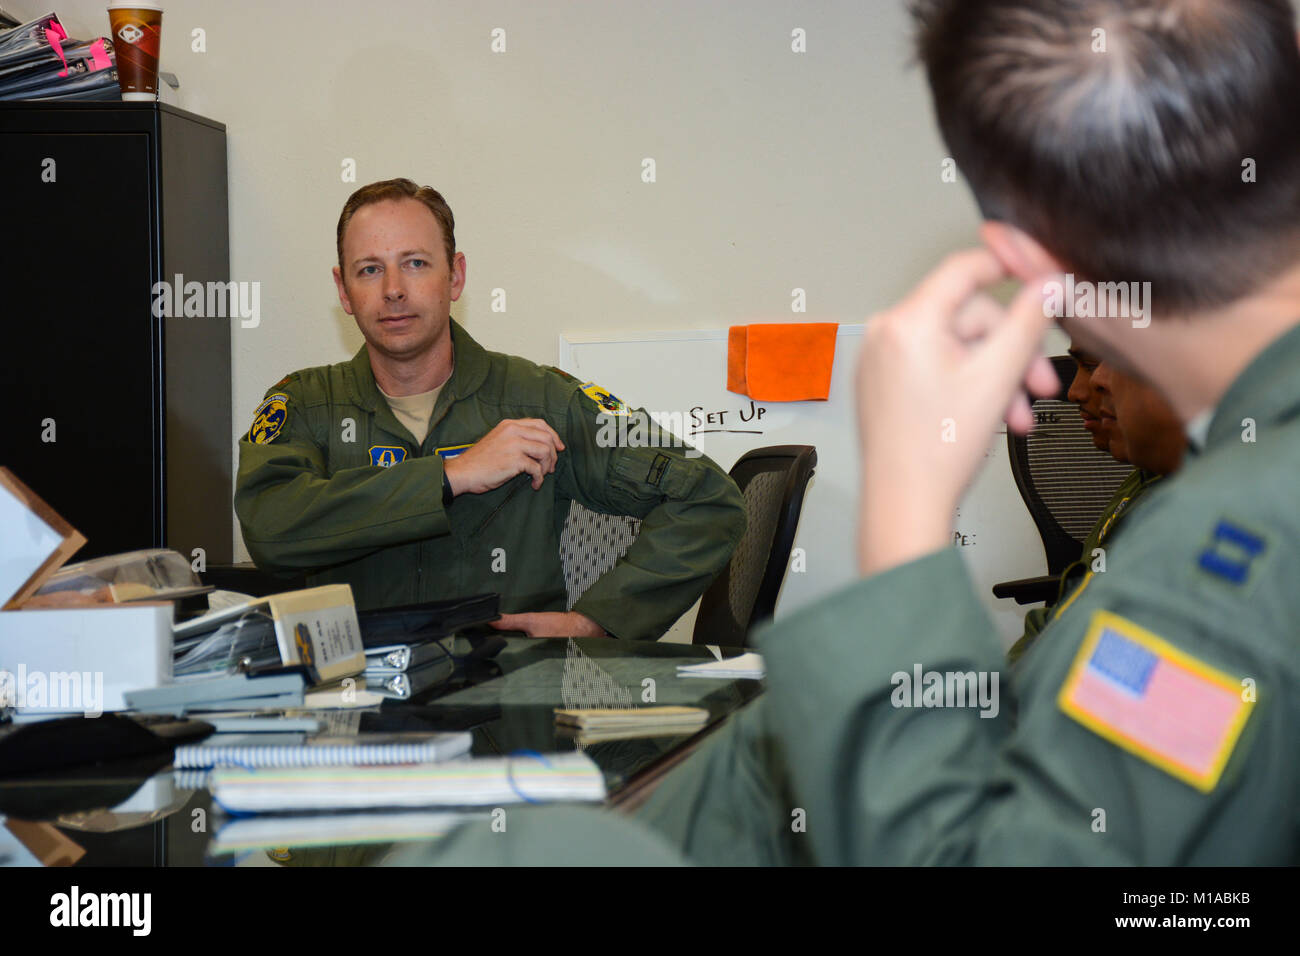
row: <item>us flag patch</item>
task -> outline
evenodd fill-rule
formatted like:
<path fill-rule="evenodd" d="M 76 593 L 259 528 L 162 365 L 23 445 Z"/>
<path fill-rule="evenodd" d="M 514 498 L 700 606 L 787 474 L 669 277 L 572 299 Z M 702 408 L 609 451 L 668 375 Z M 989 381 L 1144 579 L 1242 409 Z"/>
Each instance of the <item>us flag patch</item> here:
<path fill-rule="evenodd" d="M 1100 736 L 1205 793 L 1215 788 L 1254 705 L 1243 699 L 1242 681 L 1214 668 L 1119 615 L 1101 610 L 1094 612 L 1089 629 L 1059 695 L 1058 704 L 1064 712 Z"/>

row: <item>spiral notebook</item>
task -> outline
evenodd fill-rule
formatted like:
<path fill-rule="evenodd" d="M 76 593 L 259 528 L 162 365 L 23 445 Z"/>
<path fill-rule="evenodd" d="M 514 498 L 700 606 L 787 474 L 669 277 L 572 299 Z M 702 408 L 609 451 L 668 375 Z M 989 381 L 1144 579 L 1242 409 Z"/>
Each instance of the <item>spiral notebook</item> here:
<path fill-rule="evenodd" d="M 417 766 L 259 769 L 215 768 L 209 785 L 216 803 L 231 814 L 308 810 L 348 810 L 389 807 L 423 807 L 504 806 L 511 803 L 602 802 L 606 794 L 603 775 L 598 766 L 582 751 L 551 754 L 524 754 L 508 757 L 482 757 L 442 764 Z"/>
<path fill-rule="evenodd" d="M 472 736 L 469 732 L 451 733 L 400 733 L 334 737 L 320 736 L 309 738 L 302 734 L 275 735 L 253 734 L 216 735 L 199 744 L 176 747 L 173 764 L 176 769 L 207 768 L 226 766 L 249 768 L 271 768 L 369 766 L 438 763 L 462 756 L 470 751 Z"/>

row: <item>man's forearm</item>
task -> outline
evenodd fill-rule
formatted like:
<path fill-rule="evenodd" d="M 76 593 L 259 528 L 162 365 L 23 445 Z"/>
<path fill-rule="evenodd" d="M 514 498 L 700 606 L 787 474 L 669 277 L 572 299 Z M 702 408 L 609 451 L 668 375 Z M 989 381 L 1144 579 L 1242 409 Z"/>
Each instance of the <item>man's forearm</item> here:
<path fill-rule="evenodd" d="M 700 597 L 727 562 L 744 532 L 744 513 L 738 504 L 725 498 L 718 502 L 671 501 L 661 504 L 644 519 L 640 534 L 626 555 L 582 595 L 572 609 L 586 615 L 615 636 L 628 639 L 655 640 Z"/>
<path fill-rule="evenodd" d="M 305 470 L 267 467 L 240 477 L 234 502 L 249 552 L 260 568 L 294 570 L 317 568 L 347 561 L 386 547 L 447 533 L 450 526 L 442 502 L 441 461 L 423 457 L 386 469 L 361 467 L 342 470 L 325 479 Z"/>

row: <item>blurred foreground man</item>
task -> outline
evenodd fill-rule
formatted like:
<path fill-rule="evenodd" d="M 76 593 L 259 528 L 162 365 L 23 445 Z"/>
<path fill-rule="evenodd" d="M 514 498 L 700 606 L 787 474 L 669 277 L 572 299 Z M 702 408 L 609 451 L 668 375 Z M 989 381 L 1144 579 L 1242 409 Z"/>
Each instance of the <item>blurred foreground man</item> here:
<path fill-rule="evenodd" d="M 868 324 L 859 373 L 862 501 L 857 543 L 862 580 L 767 629 L 761 637 L 770 690 L 680 770 L 697 788 L 673 787 L 645 813 L 659 835 L 607 814 L 587 813 L 582 838 L 595 847 L 601 828 L 642 835 L 641 860 L 656 861 L 666 838 L 696 862 L 811 862 L 827 864 L 1296 864 L 1300 766 L 1292 756 L 1300 725 L 1300 587 L 1300 170 L 1300 58 L 1289 0 L 1077 0 L 954 0 L 918 4 L 919 44 L 946 143 L 982 203 L 984 247 L 951 256 L 906 299 Z M 1090 573 L 1010 680 L 997 636 L 949 539 L 951 515 L 1001 417 L 1022 433 L 1032 426 L 1028 397 L 1056 390 L 1050 364 L 1038 357 L 1050 310 L 1076 343 L 1159 390 L 1190 437 L 1187 463 L 1133 513 L 1104 573 Z M 546 829 L 548 814 L 511 811 L 510 845 L 483 826 L 452 841 L 450 858 L 526 862 L 570 837 L 569 824 Z M 1137 282 L 1142 300 L 1099 311 L 1100 286 L 1088 300 L 1061 294 L 1106 282 Z M 981 291 L 1010 274 L 1027 284 L 1008 309 Z M 954 693 L 962 675 L 997 694 Z"/>

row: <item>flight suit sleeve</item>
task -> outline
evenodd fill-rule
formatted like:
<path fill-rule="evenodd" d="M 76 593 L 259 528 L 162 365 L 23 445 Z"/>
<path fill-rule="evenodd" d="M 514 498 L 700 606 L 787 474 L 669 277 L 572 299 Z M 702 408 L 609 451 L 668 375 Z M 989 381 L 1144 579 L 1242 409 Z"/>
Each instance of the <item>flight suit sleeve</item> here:
<path fill-rule="evenodd" d="M 642 520 L 640 533 L 628 552 L 580 597 L 572 609 L 587 616 L 617 638 L 655 641 L 690 607 L 725 566 L 746 528 L 745 500 L 733 480 L 707 457 L 699 454 L 661 432 L 658 447 L 627 447 L 633 443 L 611 440 L 620 416 L 602 415 L 600 407 L 578 389 L 568 398 L 565 443 L 557 468 L 560 493 L 597 512 L 632 515 Z"/>
<path fill-rule="evenodd" d="M 1279 860 L 1281 833 L 1259 824 L 1287 818 L 1298 774 L 1286 760 L 1286 711 L 1274 692 L 1284 681 L 1268 655 L 1250 652 L 1202 608 L 1152 596 L 1151 588 L 1108 575 L 1056 620 L 1013 684 L 1007 680 L 997 638 L 958 553 L 946 549 L 856 583 L 764 630 L 758 639 L 768 668 L 769 702 L 819 864 L 1166 864 Z M 1231 675 L 1254 675 L 1260 682 L 1259 696 L 1213 788 L 1204 792 L 1065 713 L 1058 698 L 1097 613 L 1122 615 Z M 914 678 L 929 671 L 986 673 L 994 692 L 976 706 L 927 706 Z M 1177 695 L 1164 698 L 1161 720 L 1179 721 Z"/>
<path fill-rule="evenodd" d="M 448 533 L 448 520 L 442 504 L 442 459 L 438 456 L 418 457 L 387 467 L 350 467 L 329 471 L 327 464 L 329 421 L 316 422 L 298 399 L 298 378 L 294 377 L 269 391 L 250 431 L 241 438 L 234 505 L 249 553 L 260 569 L 278 571 L 317 569 L 348 561 L 385 547 Z M 278 395 L 282 400 L 282 409 L 270 402 Z"/>

